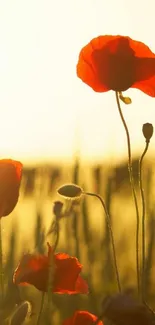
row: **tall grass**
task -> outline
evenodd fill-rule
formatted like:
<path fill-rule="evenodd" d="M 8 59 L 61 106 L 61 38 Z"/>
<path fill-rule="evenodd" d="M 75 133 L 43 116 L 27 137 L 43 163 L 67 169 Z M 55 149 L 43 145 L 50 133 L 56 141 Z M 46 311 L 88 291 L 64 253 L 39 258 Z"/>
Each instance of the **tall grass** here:
<path fill-rule="evenodd" d="M 83 276 L 88 281 L 90 293 L 88 296 L 81 295 L 71 296 L 53 294 L 52 301 L 51 319 L 53 324 L 60 324 L 61 320 L 71 315 L 71 313 L 78 309 L 85 309 L 95 314 L 99 314 L 100 310 L 99 302 L 108 294 L 116 290 L 115 278 L 111 254 L 109 233 L 104 219 L 103 212 L 96 200 L 92 202 L 86 198 L 80 202 L 76 202 L 70 216 L 60 221 L 60 240 L 57 249 L 68 253 L 77 257 L 83 265 Z M 128 174 L 124 172 L 124 167 L 127 163 L 126 162 L 114 169 L 104 166 L 96 166 L 87 168 L 81 165 L 79 161 L 75 161 L 73 168 L 68 167 L 68 171 L 61 169 L 56 172 L 46 169 L 46 185 L 48 182 L 47 193 L 41 201 L 43 206 L 46 200 L 48 200 L 49 219 L 45 218 L 43 211 L 36 209 L 35 226 L 32 230 L 32 245 L 27 242 L 27 250 L 34 249 L 39 253 L 46 253 L 46 242 L 49 241 L 52 245 L 53 237 L 47 237 L 47 231 L 52 221 L 52 204 L 56 197 L 55 190 L 62 183 L 72 182 L 80 185 L 87 191 L 88 187 L 93 189 L 105 198 L 107 209 L 113 217 L 111 221 L 114 233 L 116 233 L 116 247 L 120 269 L 120 274 L 123 287 L 123 291 L 130 289 L 136 290 L 136 275 L 134 271 L 134 257 L 132 253 L 132 224 L 134 224 L 134 212 L 130 206 L 130 202 L 128 190 Z M 40 295 L 37 290 L 32 287 L 28 287 L 18 288 L 12 284 L 12 275 L 20 255 L 17 256 L 17 247 L 20 247 L 23 253 L 26 249 L 24 240 L 18 241 L 17 231 L 18 227 L 14 226 L 12 221 L 12 225 L 10 235 L 3 239 L 7 249 L 4 262 L 5 286 L 5 296 L 3 310 L 0 311 L 0 315 L 1 319 L 6 319 L 20 302 L 24 300 L 28 300 L 32 302 L 33 314 L 30 320 L 30 324 L 35 324 L 36 315 L 40 300 Z M 147 198 L 147 241 L 146 264 L 146 291 L 147 299 L 151 304 L 154 303 L 155 296 L 153 288 L 155 286 L 153 274 L 155 266 L 154 250 L 155 240 L 155 217 L 154 212 L 155 207 L 153 197 L 153 181 L 154 183 L 152 168 L 146 164 L 145 171 L 145 190 Z M 22 193 L 23 193 L 20 205 L 22 207 L 22 202 L 29 202 L 35 200 L 35 180 L 36 174 L 33 167 L 33 172 L 24 170 L 24 175 Z M 42 325 L 46 325 L 46 313 L 44 309 L 42 319 Z M 42 185 L 45 181 L 45 175 L 42 174 Z M 27 210 L 30 215 L 31 213 L 27 203 Z M 31 224 L 27 225 L 25 220 L 25 225 L 31 228 Z M 14 214 L 14 218 L 10 220 L 17 220 Z M 26 230 L 24 235 L 26 238 L 27 228 Z M 90 178 L 87 176 L 88 169 Z M 22 219 L 22 208 L 20 213 Z M 52 179 L 50 175 L 54 175 Z"/>

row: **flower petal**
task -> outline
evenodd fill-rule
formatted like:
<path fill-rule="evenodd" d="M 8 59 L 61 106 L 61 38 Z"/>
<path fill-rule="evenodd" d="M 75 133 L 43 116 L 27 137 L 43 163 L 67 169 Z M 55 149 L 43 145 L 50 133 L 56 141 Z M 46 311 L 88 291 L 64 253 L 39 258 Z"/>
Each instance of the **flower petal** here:
<path fill-rule="evenodd" d="M 143 58 L 155 58 L 155 54 L 151 51 L 149 47 L 143 43 L 142 42 L 133 40 L 129 37 L 128 38 L 130 47 L 132 48 L 134 52 L 136 57 Z"/>
<path fill-rule="evenodd" d="M 109 90 L 120 91 L 124 91 L 128 89 L 132 85 L 135 80 L 134 69 L 134 52 L 128 43 L 130 38 L 123 36 L 110 36 L 106 35 L 104 36 L 100 36 L 94 39 L 88 44 L 84 47 L 80 53 L 77 68 L 77 74 L 80 79 L 91 87 L 98 92 L 104 92 Z"/>
<path fill-rule="evenodd" d="M 71 293 L 76 291 L 75 288 L 77 279 L 82 267 L 82 265 L 78 262 L 77 258 L 73 257 L 70 257 L 66 254 L 62 254 L 60 253 L 55 255 L 56 270 L 55 273 L 53 291 L 55 292 L 66 293 L 64 292 Z"/>
<path fill-rule="evenodd" d="M 132 88 L 136 88 L 140 90 L 148 95 L 152 97 L 155 97 L 155 76 L 151 78 L 150 79 L 139 82 L 136 82 L 132 87 Z"/>
<path fill-rule="evenodd" d="M 96 316 L 92 314 L 87 311 L 76 311 L 73 316 L 67 319 L 63 322 L 63 325 L 88 325 L 95 324 L 95 323 L 97 320 L 97 316 Z M 102 321 L 100 321 L 99 320 L 98 325 L 103 325 Z"/>
<path fill-rule="evenodd" d="M 76 282 L 76 286 L 75 288 L 76 292 L 82 293 L 84 294 L 88 294 L 89 292 L 89 290 L 87 282 L 79 275 Z"/>
<path fill-rule="evenodd" d="M 94 91 L 99 92 L 105 92 L 109 90 L 110 90 L 107 86 L 102 83 L 97 76 L 98 72 L 94 63 L 93 57 L 93 53 L 94 51 L 102 49 L 107 43 L 115 38 L 114 36 L 104 35 L 106 36 L 99 36 L 95 38 L 82 49 L 79 55 L 79 60 L 77 66 L 77 76 L 84 82 L 94 89 Z M 116 38 L 118 37 L 117 35 Z"/>
<path fill-rule="evenodd" d="M 36 286 L 37 288 L 37 281 L 40 287 L 40 282 L 42 281 L 42 277 L 39 272 L 40 279 L 39 280 L 36 278 L 39 271 L 40 273 L 43 269 L 43 272 L 46 272 L 46 277 L 47 275 L 48 264 L 48 260 L 47 256 L 41 255 L 29 254 L 25 254 L 22 258 L 17 267 L 15 270 L 13 277 L 13 281 L 16 285 L 17 284 L 29 283 Z M 34 285 L 34 281 L 35 279 L 35 283 Z"/>
<path fill-rule="evenodd" d="M 67 254 L 64 253 L 54 254 L 52 248 L 48 242 L 48 255 L 25 254 L 22 258 L 14 273 L 13 278 L 13 282 L 18 285 L 19 284 L 21 285 L 30 284 L 36 287 L 39 291 L 47 292 L 48 288 L 48 278 L 50 267 L 52 267 L 51 273 L 52 281 L 52 291 L 61 294 L 65 293 L 69 294 L 84 293 L 88 293 L 88 288 L 86 282 L 79 276 L 82 266 L 79 262 L 77 258 L 71 257 Z"/>
<path fill-rule="evenodd" d="M 4 159 L 0 160 L 0 217 L 6 216 L 12 212 L 16 205 L 18 200 L 19 194 L 19 189 L 21 180 L 22 172 L 22 165 L 20 162 L 9 159 Z"/>

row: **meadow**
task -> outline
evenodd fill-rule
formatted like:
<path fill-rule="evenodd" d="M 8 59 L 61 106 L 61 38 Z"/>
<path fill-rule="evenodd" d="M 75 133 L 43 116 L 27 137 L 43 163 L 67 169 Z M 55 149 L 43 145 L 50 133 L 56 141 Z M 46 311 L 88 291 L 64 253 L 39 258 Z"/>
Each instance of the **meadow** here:
<path fill-rule="evenodd" d="M 150 158 L 148 149 L 154 131 L 152 123 L 145 123 L 140 127 L 144 142 L 144 148 L 141 154 L 133 160 L 132 153 L 132 143 L 123 108 L 133 103 L 132 99 L 123 93 L 130 88 L 136 88 L 150 97 L 155 97 L 155 54 L 144 43 L 134 40 L 127 36 L 101 35 L 94 38 L 81 49 L 76 67 L 76 76 L 96 92 L 101 93 L 111 91 L 115 92 L 116 107 L 126 136 L 127 152 L 127 161 L 117 164 L 112 161 L 96 166 L 83 164 L 78 156 L 70 166 L 64 165 L 40 165 L 29 169 L 23 166 L 22 162 L 11 159 L 0 159 L 0 325 L 21 325 L 26 323 L 40 325 L 60 324 L 65 325 L 102 325 L 108 322 L 117 325 L 151 325 L 155 324 L 154 299 L 154 269 L 155 265 L 154 254 L 155 235 L 154 202 L 154 157 Z"/>
<path fill-rule="evenodd" d="M 55 235 L 50 230 L 54 219 L 53 208 L 53 203 L 61 198 L 57 195 L 57 189 L 63 184 L 72 183 L 81 185 L 85 190 L 100 194 L 104 199 L 110 215 L 113 230 L 121 284 L 123 292 L 132 292 L 134 296 L 136 292 L 135 237 L 135 212 L 129 180 L 127 160 L 111 168 L 110 164 L 90 165 L 81 164 L 78 158 L 73 164 L 64 166 L 52 165 L 24 168 L 19 201 L 15 209 L 9 217 L 2 220 L 3 256 L 6 295 L 5 300 L 5 307 L 1 313 L 3 319 L 7 318 L 17 307 L 21 302 L 27 300 L 32 304 L 32 315 L 29 320 L 30 325 L 36 322 L 42 294 L 32 286 L 17 288 L 12 282 L 13 273 L 23 253 L 36 252 L 47 255 L 47 240 L 52 246 L 55 241 Z M 83 265 L 82 273 L 89 286 L 89 295 L 65 295 L 53 294 L 50 313 L 50 321 L 55 324 L 59 324 L 76 310 L 87 310 L 96 315 L 100 314 L 103 298 L 113 293 L 117 293 L 117 286 L 108 228 L 105 219 L 105 214 L 99 201 L 95 198 L 88 197 L 80 200 L 72 201 L 73 209 L 66 218 L 60 219 L 60 232 L 59 241 L 56 252 L 66 252 L 72 256 L 76 256 Z M 152 160 L 146 158 L 144 172 L 144 184 L 147 206 L 147 220 L 146 224 L 147 230 L 146 271 L 146 294 L 147 300 L 153 307 L 154 303 L 154 276 L 155 260 L 154 256 L 155 234 L 154 201 L 153 191 L 154 185 L 154 172 Z M 133 173 L 136 183 L 136 189 L 139 193 L 138 172 L 138 158 L 134 158 L 133 163 Z M 49 317 L 47 313 L 47 301 L 45 301 L 40 324 L 49 324 Z M 66 202 L 62 197 L 62 201 L 66 206 Z"/>

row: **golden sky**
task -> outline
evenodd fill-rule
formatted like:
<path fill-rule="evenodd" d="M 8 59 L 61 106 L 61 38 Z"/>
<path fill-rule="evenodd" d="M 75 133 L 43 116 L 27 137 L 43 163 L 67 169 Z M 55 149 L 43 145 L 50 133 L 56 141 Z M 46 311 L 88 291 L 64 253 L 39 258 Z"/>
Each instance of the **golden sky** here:
<path fill-rule="evenodd" d="M 96 93 L 76 77 L 76 65 L 80 49 L 94 37 L 102 34 L 127 35 L 134 39 L 144 42 L 155 52 L 154 22 L 155 4 L 154 0 L 143 1 L 139 0 L 56 0 L 0 0 L 0 137 L 0 149 L 1 157 L 10 157 L 26 161 L 42 159 L 46 161 L 52 158 L 71 159 L 78 149 L 83 159 L 102 158 L 117 158 L 124 154 L 126 149 L 126 137 L 120 121 L 116 105 L 114 92 L 102 93 Z M 138 90 L 128 90 L 125 95 L 132 97 L 133 104 L 128 106 L 123 105 L 123 111 L 131 133 L 132 144 L 134 152 L 143 150 L 144 142 L 141 130 L 143 123 L 149 122 L 155 125 L 155 99 L 149 97 Z M 150 153 L 155 147 L 155 135 L 150 144 Z"/>

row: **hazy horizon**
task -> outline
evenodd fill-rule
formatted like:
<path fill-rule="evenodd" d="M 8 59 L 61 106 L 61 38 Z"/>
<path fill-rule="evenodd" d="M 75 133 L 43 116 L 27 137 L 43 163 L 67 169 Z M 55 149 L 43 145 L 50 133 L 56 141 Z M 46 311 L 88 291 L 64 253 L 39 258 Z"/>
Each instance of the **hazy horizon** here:
<path fill-rule="evenodd" d="M 126 137 L 118 113 L 115 100 L 115 95 L 112 91 L 101 94 L 96 93 L 90 88 L 79 80 L 76 75 L 76 66 L 80 49 L 94 37 L 102 34 L 127 35 L 134 39 L 144 42 L 155 52 L 155 40 L 152 34 L 154 26 L 154 13 L 155 5 L 153 0 L 149 0 L 145 3 L 132 1 L 128 2 L 121 0 L 110 0 L 106 2 L 99 0 L 93 1 L 89 0 L 61 1 L 39 0 L 15 1 L 8 0 L 0 2 L 0 102 L 1 124 L 0 131 L 0 149 L 1 157 L 10 157 L 29 162 L 60 160 L 72 160 L 77 151 L 84 160 L 120 159 L 126 156 Z M 132 98 L 133 104 L 128 106 L 122 105 L 123 111 L 130 131 L 133 151 L 134 155 L 142 152 L 145 142 L 141 131 L 143 123 L 148 122 L 154 124 L 155 120 L 155 99 L 148 96 L 137 90 L 130 90 L 124 93 Z M 152 137 L 148 155 L 154 154 L 155 137 Z M 149 16 L 146 15 L 149 7 Z"/>

